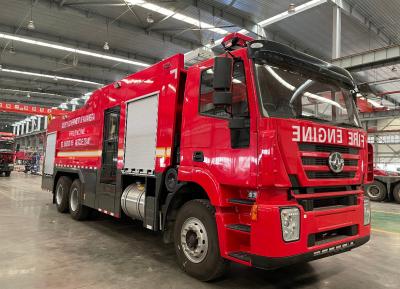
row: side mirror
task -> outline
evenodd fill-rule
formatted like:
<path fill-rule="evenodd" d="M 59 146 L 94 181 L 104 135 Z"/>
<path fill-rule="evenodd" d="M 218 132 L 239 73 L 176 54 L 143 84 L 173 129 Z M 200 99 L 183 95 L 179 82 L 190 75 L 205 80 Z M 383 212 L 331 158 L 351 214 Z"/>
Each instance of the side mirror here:
<path fill-rule="evenodd" d="M 228 57 L 214 57 L 214 70 L 213 89 L 214 87 L 213 103 L 215 106 L 232 105 L 232 95 L 231 91 L 233 68 L 233 59 Z"/>

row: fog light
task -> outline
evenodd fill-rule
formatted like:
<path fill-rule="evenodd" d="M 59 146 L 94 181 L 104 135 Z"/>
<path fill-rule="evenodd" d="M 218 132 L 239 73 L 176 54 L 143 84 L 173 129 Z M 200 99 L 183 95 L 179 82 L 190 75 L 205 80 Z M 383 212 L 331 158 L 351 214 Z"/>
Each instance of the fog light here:
<path fill-rule="evenodd" d="M 300 234 L 300 212 L 298 208 L 297 207 L 293 207 L 291 208 L 285 208 L 281 209 L 280 216 L 281 214 L 281 223 L 283 240 L 287 242 L 299 240 Z"/>
<path fill-rule="evenodd" d="M 364 197 L 364 225 L 369 225 L 371 220 L 371 216 L 370 201 L 367 197 Z"/>

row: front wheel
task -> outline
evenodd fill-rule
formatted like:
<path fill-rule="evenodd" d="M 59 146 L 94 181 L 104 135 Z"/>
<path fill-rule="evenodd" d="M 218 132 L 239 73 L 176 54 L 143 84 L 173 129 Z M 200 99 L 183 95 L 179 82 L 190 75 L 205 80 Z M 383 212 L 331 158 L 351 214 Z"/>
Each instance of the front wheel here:
<path fill-rule="evenodd" d="M 215 210 L 207 200 L 200 199 L 196 199 L 188 202 L 179 210 L 175 224 L 174 233 L 174 243 L 177 256 L 180 267 L 188 274 L 202 281 L 210 281 L 219 278 L 226 272 L 229 262 L 221 257 L 220 252 L 218 238 L 217 228 L 215 220 Z"/>
<path fill-rule="evenodd" d="M 5 174 L 6 177 L 10 177 L 11 173 L 11 171 L 6 171 Z"/>
<path fill-rule="evenodd" d="M 387 190 L 385 185 L 379 181 L 376 181 L 376 180 L 366 188 L 366 193 L 370 200 L 380 202 L 385 200 L 387 195 Z"/>

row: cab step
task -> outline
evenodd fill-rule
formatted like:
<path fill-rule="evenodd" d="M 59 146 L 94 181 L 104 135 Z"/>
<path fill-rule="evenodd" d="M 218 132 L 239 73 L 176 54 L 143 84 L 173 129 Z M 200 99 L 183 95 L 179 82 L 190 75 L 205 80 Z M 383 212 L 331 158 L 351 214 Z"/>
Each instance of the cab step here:
<path fill-rule="evenodd" d="M 254 204 L 255 202 L 255 200 L 251 199 L 244 199 L 236 198 L 232 198 L 227 201 L 230 203 L 244 205 L 248 205 L 250 206 Z"/>
<path fill-rule="evenodd" d="M 229 252 L 228 254 L 229 256 L 242 261 L 250 263 L 251 262 L 251 258 L 249 253 L 240 251 L 235 251 L 237 252 Z"/>
<path fill-rule="evenodd" d="M 244 232 L 249 233 L 251 231 L 251 227 L 249 225 L 241 224 L 230 224 L 226 225 L 227 228 L 232 230 Z"/>

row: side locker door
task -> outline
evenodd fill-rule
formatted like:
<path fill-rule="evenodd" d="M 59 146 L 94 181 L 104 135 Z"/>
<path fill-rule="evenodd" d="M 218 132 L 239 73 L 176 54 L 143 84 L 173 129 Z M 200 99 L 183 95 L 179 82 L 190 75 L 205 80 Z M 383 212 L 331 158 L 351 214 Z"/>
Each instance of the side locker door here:
<path fill-rule="evenodd" d="M 120 106 L 118 106 L 105 110 L 104 115 L 103 142 L 101 168 L 99 173 L 98 171 L 99 181 L 96 197 L 96 201 L 97 207 L 108 212 L 114 212 L 115 198 L 116 191 L 117 171 L 118 148 L 120 113 Z"/>

